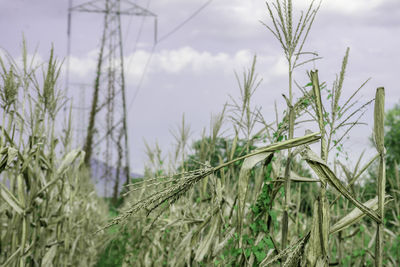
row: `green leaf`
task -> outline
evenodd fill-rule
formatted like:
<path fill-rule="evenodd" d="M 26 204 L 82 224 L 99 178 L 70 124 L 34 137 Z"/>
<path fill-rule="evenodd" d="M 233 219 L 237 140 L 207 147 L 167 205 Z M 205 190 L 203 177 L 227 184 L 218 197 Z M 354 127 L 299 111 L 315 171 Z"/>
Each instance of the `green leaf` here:
<path fill-rule="evenodd" d="M 312 86 L 312 82 L 310 82 L 303 87 L 311 87 Z"/>
<path fill-rule="evenodd" d="M 251 222 L 250 227 L 253 232 L 256 232 L 257 228 L 257 227 L 256 223 L 252 223 Z"/>
<path fill-rule="evenodd" d="M 267 243 L 268 248 L 273 249 L 274 249 L 274 246 L 272 241 L 271 238 L 268 237 L 266 240 L 266 245 Z"/>
<path fill-rule="evenodd" d="M 272 210 L 269 212 L 269 213 L 271 217 L 274 222 L 277 222 L 277 216 L 276 211 Z"/>
<path fill-rule="evenodd" d="M 263 251 L 256 251 L 258 252 L 254 252 L 255 257 L 256 255 L 257 262 L 261 262 L 266 256 L 266 253 Z"/>

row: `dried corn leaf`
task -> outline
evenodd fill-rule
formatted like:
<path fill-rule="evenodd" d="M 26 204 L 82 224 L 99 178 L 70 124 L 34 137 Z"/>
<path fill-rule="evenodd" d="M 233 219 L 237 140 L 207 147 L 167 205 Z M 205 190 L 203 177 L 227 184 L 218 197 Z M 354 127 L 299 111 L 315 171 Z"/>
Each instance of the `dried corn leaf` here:
<path fill-rule="evenodd" d="M 381 87 L 376 90 L 375 102 L 374 111 L 374 131 L 375 141 L 377 149 L 380 154 L 384 153 L 384 102 L 385 94 L 384 89 L 385 88 Z"/>
<path fill-rule="evenodd" d="M 237 215 L 238 223 L 238 227 L 239 237 L 241 233 L 243 223 L 244 215 L 245 201 L 247 193 L 248 183 L 250 176 L 251 169 L 258 163 L 266 159 L 268 165 L 272 158 L 274 153 L 266 152 L 267 153 L 262 153 L 254 155 L 245 159 L 241 168 L 239 176 L 238 187 L 238 211 Z"/>
<path fill-rule="evenodd" d="M 209 231 L 205 237 L 201 242 L 198 247 L 195 254 L 195 260 L 199 262 L 203 261 L 204 256 L 207 255 L 210 250 L 213 241 L 220 223 L 220 216 L 214 216 L 211 223 L 211 227 Z"/>
<path fill-rule="evenodd" d="M 318 70 L 314 71 L 316 72 L 312 71 L 310 73 L 312 81 L 312 87 L 315 98 L 316 106 L 316 110 L 318 121 L 319 126 L 321 134 L 321 156 L 324 161 L 326 160 L 327 154 L 327 149 L 325 140 L 324 136 L 325 134 L 325 130 L 323 112 L 323 106 L 321 98 L 321 94 L 320 89 L 318 75 Z"/>
<path fill-rule="evenodd" d="M 386 171 L 385 163 L 384 132 L 384 115 L 385 117 L 384 104 L 385 93 L 383 87 L 379 87 L 376 91 L 374 113 L 374 133 L 376 146 L 377 150 L 380 155 L 379 167 L 378 172 L 378 182 L 377 180 L 378 188 L 377 192 L 378 196 L 378 214 L 382 220 L 384 216 L 385 195 Z M 382 222 L 378 222 L 376 234 L 375 257 L 375 265 L 381 267 L 383 260 L 383 232 L 384 226 Z"/>
<path fill-rule="evenodd" d="M 322 137 L 318 135 L 321 133 L 311 133 L 300 137 L 294 138 L 284 141 L 276 143 L 275 143 L 264 148 L 259 149 L 257 153 L 269 152 L 273 152 L 277 150 L 281 150 L 299 146 L 302 145 L 315 142 L 319 140 Z"/>
<path fill-rule="evenodd" d="M 228 242 L 233 236 L 236 230 L 236 229 L 234 226 L 228 233 L 222 241 L 216 245 L 214 250 L 213 252 L 213 256 L 215 256 L 219 254 L 220 252 L 225 246 Z"/>
<path fill-rule="evenodd" d="M 172 258 L 172 260 L 170 263 L 171 266 L 184 266 L 185 264 L 185 260 L 187 260 L 187 254 L 188 256 L 191 252 L 192 247 L 191 246 L 191 241 L 193 234 L 193 230 L 190 230 L 182 240 L 178 246 L 175 250 L 175 254 L 176 256 Z"/>
<path fill-rule="evenodd" d="M 318 179 L 306 177 L 303 177 L 296 173 L 297 172 L 291 171 L 291 173 L 290 180 L 294 182 L 322 182 Z M 274 181 L 284 181 L 284 177 L 280 176 L 279 178 Z"/>
<path fill-rule="evenodd" d="M 261 261 L 259 265 L 260 267 L 264 267 L 271 266 L 271 264 L 277 261 L 282 258 L 287 256 L 299 246 L 304 246 L 308 241 L 310 237 L 310 232 L 308 232 L 305 236 L 296 241 L 293 245 L 291 245 L 284 249 L 279 252 L 279 254 L 271 258 L 266 257 L 263 261 Z"/>
<path fill-rule="evenodd" d="M 251 153 L 237 158 L 222 164 L 214 168 L 214 172 L 232 164 L 233 163 L 253 156 L 259 154 L 269 152 L 274 152 L 278 150 L 282 150 L 291 148 L 316 142 L 317 141 L 321 138 L 320 133 L 310 133 L 301 137 L 294 138 L 287 140 L 271 144 L 265 147 L 261 148 L 258 149 Z"/>
<path fill-rule="evenodd" d="M 23 207 L 19 201 L 17 199 L 6 187 L 6 186 L 1 183 L 0 184 L 0 188 L 1 186 L 0 193 L 1 197 L 20 215 L 23 213 Z"/>
<path fill-rule="evenodd" d="M 81 237 L 81 236 L 82 235 L 78 234 L 75 239 L 73 243 L 72 244 L 71 248 L 69 252 L 70 253 L 69 257 L 70 255 L 70 260 L 72 260 L 75 254 L 75 253 L 77 246 L 78 243 Z"/>
<path fill-rule="evenodd" d="M 58 169 L 57 172 L 58 175 L 63 174 L 69 167 L 79 156 L 84 157 L 84 153 L 80 150 L 76 149 L 71 151 L 65 156 Z"/>
<path fill-rule="evenodd" d="M 18 154 L 18 150 L 12 147 L 9 147 L 8 149 L 7 162 L 7 166 L 10 167 L 12 162 L 14 161 Z"/>
<path fill-rule="evenodd" d="M 341 182 L 336 176 L 333 172 L 309 147 L 305 146 L 304 150 L 301 153 L 302 157 L 306 160 L 309 165 L 324 183 L 328 183 L 338 191 L 345 197 L 361 210 L 368 215 L 377 222 L 382 222 L 376 212 L 365 206 L 354 197 Z"/>
<path fill-rule="evenodd" d="M 337 222 L 331 227 L 330 234 L 333 234 L 343 230 L 362 219 L 365 215 L 366 214 L 359 209 L 360 208 L 355 208 L 349 213 Z M 378 206 L 378 197 L 374 197 L 376 198 L 371 199 L 364 203 L 365 206 L 373 210 L 377 210 Z"/>
<path fill-rule="evenodd" d="M 310 238 L 306 245 L 304 257 L 303 261 L 303 266 L 307 266 L 314 267 L 319 266 L 320 263 L 325 263 L 321 266 L 328 266 L 328 247 L 329 229 L 330 221 L 329 210 L 329 206 L 328 202 L 326 198 L 322 196 L 314 203 L 313 210 L 313 217 L 311 229 Z"/>
<path fill-rule="evenodd" d="M 378 157 L 379 159 L 379 154 L 378 154 L 370 160 L 355 176 L 351 179 L 346 187 L 346 188 L 350 188 L 350 186 L 354 184 L 357 180 L 371 165 Z M 335 199 L 335 200 L 330 203 L 331 207 L 340 197 L 340 195 L 338 195 Z"/>
<path fill-rule="evenodd" d="M 47 266 L 49 267 L 54 266 L 53 263 L 53 261 L 56 255 L 57 251 L 57 245 L 53 245 L 46 253 L 43 258 L 42 262 L 42 266 Z"/>
<path fill-rule="evenodd" d="M 218 212 L 219 208 L 217 206 L 211 213 L 196 229 L 193 234 L 193 236 L 191 240 L 191 246 L 193 246 L 196 244 L 200 234 L 204 227 L 206 227 L 211 221 L 213 217 L 215 217 Z"/>
<path fill-rule="evenodd" d="M 233 140 L 232 147 L 231 149 L 230 156 L 229 160 L 233 159 L 235 151 L 236 151 L 237 143 L 238 139 L 238 135 L 235 135 L 234 139 Z"/>
<path fill-rule="evenodd" d="M 17 178 L 17 193 L 19 202 L 22 208 L 25 209 L 25 191 L 23 185 L 23 180 L 22 175 L 18 175 Z"/>
<path fill-rule="evenodd" d="M 295 245 L 293 249 L 289 252 L 289 254 L 284 263 L 283 267 L 297 267 L 300 265 L 304 251 L 304 248 L 307 243 L 306 244 L 306 239 L 301 239 L 301 241 Z"/>
<path fill-rule="evenodd" d="M 11 264 L 19 253 L 20 253 L 21 249 L 21 247 L 19 247 L 7 260 L 3 263 L 2 267 L 11 266 L 12 266 Z"/>

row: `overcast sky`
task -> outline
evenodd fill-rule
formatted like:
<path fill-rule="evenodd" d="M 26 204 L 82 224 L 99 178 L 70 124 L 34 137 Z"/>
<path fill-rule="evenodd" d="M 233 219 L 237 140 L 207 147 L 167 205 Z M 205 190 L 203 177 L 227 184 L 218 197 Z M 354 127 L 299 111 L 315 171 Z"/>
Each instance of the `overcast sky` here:
<path fill-rule="evenodd" d="M 287 91 L 287 68 L 280 45 L 259 21 L 270 22 L 264 0 L 215 0 L 179 30 L 158 44 L 144 76 L 142 86 L 137 90 L 145 66 L 153 46 L 154 27 L 152 18 L 145 19 L 141 36 L 134 52 L 135 42 L 143 17 L 123 18 L 123 26 L 128 104 L 128 116 L 131 162 L 135 172 L 142 172 L 145 158 L 143 139 L 152 144 L 157 140 L 165 153 L 172 148 L 173 139 L 169 131 L 179 125 L 183 112 L 191 127 L 194 139 L 198 138 L 204 126 L 208 128 L 211 114 L 220 112 L 229 95 L 236 97 L 240 94 L 233 71 L 241 72 L 249 67 L 254 53 L 258 56 L 257 71 L 264 80 L 255 95 L 254 104 L 262 107 L 262 113 L 269 122 L 274 120 L 274 100 L 283 111 L 284 102 L 281 94 Z M 319 71 L 321 81 L 327 81 L 329 87 L 340 70 L 341 62 L 347 46 L 351 49 L 344 87 L 343 97 L 348 96 L 368 78 L 372 78 L 360 94 L 360 102 L 372 99 L 378 86 L 386 87 L 386 110 L 400 101 L 400 88 L 397 81 L 400 74 L 400 0 L 323 0 L 304 50 L 318 52 L 323 58 L 314 65 Z M 47 59 L 52 42 L 57 55 L 62 59 L 67 56 L 67 0 L 0 0 L 0 47 L 15 57 L 20 56 L 22 34 L 24 34 L 31 54 L 37 46 L 39 58 Z M 102 26 L 102 16 L 97 14 L 73 13 L 72 20 L 70 81 L 75 82 L 93 83 Z M 203 0 L 139 0 L 134 2 L 148 8 L 158 16 L 158 37 L 162 37 L 187 18 L 207 1 Z M 351 137 L 346 146 L 353 160 L 364 148 L 370 146 L 368 139 L 372 131 L 372 105 L 362 121 L 368 122 L 369 126 L 361 126 L 352 132 Z M 88 107 L 92 92 L 90 87 L 85 93 L 80 93 L 79 88 L 70 88 L 69 96 L 74 98 L 74 103 Z M 295 73 L 295 80 L 304 85 L 307 81 L 305 71 L 314 67 L 310 64 Z M 80 111 L 74 113 L 77 123 L 76 127 L 86 127 L 87 116 Z M 295 0 L 294 5 L 296 11 L 307 8 L 308 0 Z M 86 1 L 74 0 L 73 6 Z M 65 88 L 64 82 L 60 80 L 60 88 Z M 78 97 L 85 95 L 85 100 L 79 101 Z M 295 91 L 295 96 L 300 96 L 300 92 Z M 132 98 L 136 94 L 136 99 L 132 104 Z M 304 134 L 299 131 L 296 135 Z"/>

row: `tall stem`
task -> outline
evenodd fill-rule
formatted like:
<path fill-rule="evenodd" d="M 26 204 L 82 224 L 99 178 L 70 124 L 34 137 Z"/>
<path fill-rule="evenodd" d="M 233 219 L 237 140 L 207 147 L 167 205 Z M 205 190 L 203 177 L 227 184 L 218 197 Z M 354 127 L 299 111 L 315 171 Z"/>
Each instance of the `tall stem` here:
<path fill-rule="evenodd" d="M 385 159 L 384 136 L 384 103 L 385 93 L 383 87 L 379 87 L 376 91 L 374 113 L 374 133 L 376 146 L 377 150 L 380 155 L 379 167 L 378 174 L 378 193 L 378 214 L 381 218 L 381 222 L 377 224 L 376 240 L 375 251 L 375 266 L 380 267 L 382 266 L 383 252 L 383 238 L 384 226 L 382 222 L 384 218 L 385 184 L 386 180 L 385 167 Z"/>
<path fill-rule="evenodd" d="M 282 249 L 286 248 L 288 240 L 288 226 L 289 222 L 288 217 L 288 213 L 291 200 L 291 195 L 290 188 L 291 184 L 290 177 L 290 167 L 292 159 L 292 152 L 289 148 L 287 160 L 285 168 L 285 175 L 284 173 L 285 180 L 284 184 L 285 192 L 285 200 L 283 217 L 282 224 L 283 222 L 282 229 L 282 239 L 281 243 Z M 289 71 L 289 99 L 287 105 L 288 105 L 289 123 L 289 129 L 288 138 L 292 140 L 294 133 L 294 123 L 295 119 L 294 116 L 294 112 L 292 104 L 293 97 L 292 88 L 292 76 L 293 72 L 291 58 L 291 54 L 288 59 Z"/>

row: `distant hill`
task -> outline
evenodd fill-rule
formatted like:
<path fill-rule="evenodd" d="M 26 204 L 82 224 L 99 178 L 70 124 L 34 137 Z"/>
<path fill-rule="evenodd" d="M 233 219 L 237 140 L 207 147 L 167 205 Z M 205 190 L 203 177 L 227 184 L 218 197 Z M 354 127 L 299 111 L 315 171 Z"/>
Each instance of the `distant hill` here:
<path fill-rule="evenodd" d="M 90 164 L 92 171 L 92 178 L 95 185 L 96 189 L 98 195 L 104 197 L 105 193 L 106 182 L 107 180 L 107 193 L 106 193 L 108 197 L 112 196 L 114 184 L 115 184 L 114 180 L 116 176 L 117 170 L 115 167 L 111 166 L 110 174 L 109 177 L 104 177 L 104 173 L 106 172 L 107 164 L 104 162 L 97 159 L 92 159 Z M 119 192 L 121 191 L 122 187 L 126 180 L 125 174 L 123 168 L 120 171 L 120 179 Z M 138 178 L 143 177 L 143 175 L 131 172 L 130 177 L 133 178 Z"/>

